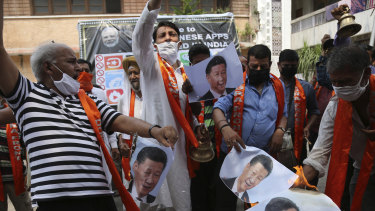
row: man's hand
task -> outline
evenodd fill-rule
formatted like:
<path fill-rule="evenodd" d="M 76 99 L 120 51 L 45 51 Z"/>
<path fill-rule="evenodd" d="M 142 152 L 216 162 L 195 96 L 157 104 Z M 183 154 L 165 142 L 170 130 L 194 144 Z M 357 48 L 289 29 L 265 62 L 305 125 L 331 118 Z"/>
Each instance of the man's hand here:
<path fill-rule="evenodd" d="M 112 156 L 113 160 L 119 160 L 121 157 L 120 152 L 118 148 L 112 148 L 111 151 Z"/>
<path fill-rule="evenodd" d="M 340 20 L 341 17 L 344 13 L 345 12 L 349 9 L 349 6 L 346 4 L 342 4 L 344 5 L 340 5 L 339 7 L 332 10 L 331 11 L 332 16 L 337 20 Z"/>
<path fill-rule="evenodd" d="M 362 132 L 365 133 L 368 138 L 372 141 L 374 141 L 375 139 L 375 130 L 361 129 Z"/>
<path fill-rule="evenodd" d="M 203 124 L 200 125 L 195 128 L 196 136 L 197 140 L 202 142 L 209 141 L 210 139 L 209 132 L 205 125 Z"/>
<path fill-rule="evenodd" d="M 281 129 L 276 129 L 273 135 L 272 136 L 271 141 L 269 145 L 269 148 L 270 154 L 277 153 L 281 150 L 282 145 L 283 141 L 283 137 L 284 133 Z"/>
<path fill-rule="evenodd" d="M 167 127 L 158 128 L 156 127 L 152 128 L 151 132 L 153 136 L 158 142 L 167 147 L 171 147 L 173 150 L 174 146 L 174 145 L 177 141 L 179 137 L 178 136 L 177 130 L 171 126 L 165 126 Z"/>
<path fill-rule="evenodd" d="M 129 148 L 132 146 L 128 146 L 128 145 L 125 141 L 124 139 L 120 138 L 119 145 L 119 149 L 121 153 L 121 155 L 125 158 L 129 158 L 130 156 L 131 149 Z"/>
<path fill-rule="evenodd" d="M 237 132 L 233 130 L 230 126 L 226 126 L 221 129 L 221 130 L 223 137 L 224 140 L 227 145 L 228 148 L 232 147 L 232 146 L 237 150 L 235 151 L 240 152 L 241 150 L 241 146 L 244 150 L 246 147 L 243 140 L 242 139 L 238 134 Z"/>
<path fill-rule="evenodd" d="M 303 129 L 304 137 L 304 138 L 308 138 L 310 136 L 309 129 L 310 128 L 306 127 Z"/>
<path fill-rule="evenodd" d="M 193 89 L 193 88 L 191 84 L 189 79 L 186 79 L 183 84 L 182 87 L 183 94 L 184 93 L 187 95 L 194 90 Z"/>

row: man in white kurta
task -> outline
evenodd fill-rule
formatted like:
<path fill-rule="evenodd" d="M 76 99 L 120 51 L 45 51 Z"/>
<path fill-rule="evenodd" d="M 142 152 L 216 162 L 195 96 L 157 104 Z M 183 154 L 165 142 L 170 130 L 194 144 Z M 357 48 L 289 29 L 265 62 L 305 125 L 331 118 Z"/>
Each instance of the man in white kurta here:
<path fill-rule="evenodd" d="M 159 208 L 169 208 L 180 211 L 191 210 L 190 189 L 190 180 L 187 165 L 187 158 L 185 148 L 186 142 L 184 132 L 177 120 L 172 112 L 165 89 L 157 55 L 154 51 L 154 47 L 152 42 L 152 38 L 154 27 L 159 10 L 160 10 L 161 0 L 150 0 L 145 7 L 139 20 L 138 21 L 133 33 L 133 43 L 132 48 L 135 57 L 141 70 L 141 86 L 143 97 L 143 102 L 142 119 L 161 126 L 170 125 L 178 129 L 179 140 L 175 143 L 174 154 L 174 161 L 155 201 Z M 181 73 L 182 64 L 179 60 L 171 64 L 163 55 L 159 46 L 159 52 L 162 56 L 173 67 L 179 90 L 179 100 L 181 107 L 182 113 L 185 113 L 187 97 L 182 91 L 183 77 Z M 179 42 L 179 38 L 175 30 L 168 26 L 158 27 L 155 44 L 159 45 L 166 42 Z M 160 35 L 165 37 L 159 38 L 159 30 L 164 33 Z"/>

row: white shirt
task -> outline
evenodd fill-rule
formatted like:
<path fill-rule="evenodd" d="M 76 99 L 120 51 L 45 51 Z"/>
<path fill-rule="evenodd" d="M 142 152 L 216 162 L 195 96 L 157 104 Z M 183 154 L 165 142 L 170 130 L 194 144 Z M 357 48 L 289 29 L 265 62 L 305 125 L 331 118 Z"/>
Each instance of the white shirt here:
<path fill-rule="evenodd" d="M 333 138 L 334 130 L 334 126 L 337 108 L 338 102 L 338 97 L 334 96 L 330 100 L 322 117 L 318 137 L 310 154 L 304 161 L 303 163 L 312 167 L 319 172 L 319 177 L 324 176 L 325 172 L 325 167 L 327 164 L 331 153 Z M 354 160 L 353 167 L 360 169 L 361 163 L 365 149 L 366 145 L 367 137 L 360 129 L 365 128 L 365 127 L 355 109 L 353 107 L 353 140 L 351 148 L 349 154 Z M 371 174 L 375 173 L 375 168 L 373 167 Z"/>
<path fill-rule="evenodd" d="M 232 190 L 234 193 L 238 193 L 238 197 L 241 198 L 242 198 L 242 197 L 244 193 L 245 192 L 239 192 L 237 191 L 238 177 L 237 177 L 233 185 Z"/>
<path fill-rule="evenodd" d="M 223 94 L 220 94 L 216 92 L 212 89 L 210 87 L 210 91 L 214 97 L 215 98 L 217 99 L 224 95 L 225 97 L 227 94 L 226 90 L 225 89 Z"/>

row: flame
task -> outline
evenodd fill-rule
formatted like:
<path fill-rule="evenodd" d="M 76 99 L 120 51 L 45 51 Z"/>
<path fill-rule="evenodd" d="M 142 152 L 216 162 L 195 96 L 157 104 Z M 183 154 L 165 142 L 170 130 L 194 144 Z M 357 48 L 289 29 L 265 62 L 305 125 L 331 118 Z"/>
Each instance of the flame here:
<path fill-rule="evenodd" d="M 302 166 L 296 166 L 292 168 L 296 169 L 296 173 L 299 177 L 296 180 L 293 185 L 295 187 L 307 187 L 313 189 L 318 190 L 316 186 L 309 184 L 305 176 L 304 177 L 303 168 Z"/>

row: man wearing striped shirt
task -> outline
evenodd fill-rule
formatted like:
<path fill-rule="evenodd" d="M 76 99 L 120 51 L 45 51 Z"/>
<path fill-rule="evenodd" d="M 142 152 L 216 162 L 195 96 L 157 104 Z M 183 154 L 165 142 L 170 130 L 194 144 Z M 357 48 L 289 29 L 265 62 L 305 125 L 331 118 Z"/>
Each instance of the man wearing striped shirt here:
<path fill-rule="evenodd" d="M 32 69 L 38 83 L 33 83 L 21 75 L 19 71 L 9 57 L 5 49 L 3 39 L 3 0 L 0 0 L 0 57 L 0 94 L 6 98 L 20 128 L 30 160 L 31 176 L 31 191 L 32 199 L 39 205 L 38 210 L 116 210 L 103 170 L 101 152 L 97 137 L 94 131 L 77 95 L 79 86 L 75 83 L 80 69 L 74 51 L 64 44 L 50 43 L 39 46 L 32 55 L 31 61 Z M 122 115 L 94 96 L 90 96 L 95 103 L 100 113 L 101 127 L 108 132 L 116 131 L 131 134 L 137 134 L 144 137 L 153 137 L 166 146 L 172 146 L 178 138 L 176 130 L 171 127 L 155 127 L 141 120 Z"/>

